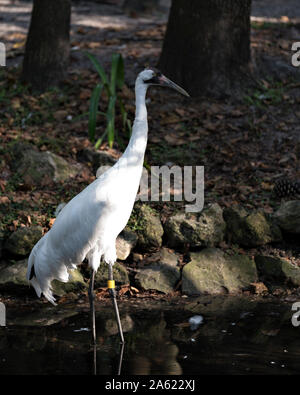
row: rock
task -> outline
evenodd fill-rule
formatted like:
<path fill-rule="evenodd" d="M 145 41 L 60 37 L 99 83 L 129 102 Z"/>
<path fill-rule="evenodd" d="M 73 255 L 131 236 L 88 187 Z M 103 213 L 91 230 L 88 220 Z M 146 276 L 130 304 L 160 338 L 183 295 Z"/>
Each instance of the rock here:
<path fill-rule="evenodd" d="M 12 168 L 27 186 L 45 186 L 52 182 L 64 181 L 70 177 L 74 176 L 78 171 L 73 166 L 69 165 L 67 161 L 61 157 L 49 151 L 43 152 L 39 152 L 29 145 L 21 143 L 15 143 L 12 149 L 14 159 L 11 164 Z"/>
<path fill-rule="evenodd" d="M 269 215 L 259 210 L 249 214 L 242 208 L 238 206 L 224 209 L 224 216 L 227 226 L 227 236 L 230 241 L 245 247 L 257 247 L 272 242 L 276 242 L 282 240 L 282 235 L 279 227 L 272 220 Z"/>
<path fill-rule="evenodd" d="M 121 285 L 128 284 L 130 283 L 127 271 L 125 267 L 121 263 L 117 262 L 113 265 L 113 275 L 116 285 Z M 95 279 L 95 288 L 102 287 L 107 287 L 108 273 L 108 266 L 106 263 L 102 262 L 96 274 Z"/>
<path fill-rule="evenodd" d="M 296 200 L 292 201 L 283 202 L 278 210 L 274 213 L 273 217 L 276 222 L 283 231 L 289 233 L 300 234 L 300 200 Z"/>
<path fill-rule="evenodd" d="M 287 282 L 287 281 L 291 282 L 295 286 L 300 286 L 300 267 L 294 265 L 288 260 L 282 258 L 269 256 L 256 256 L 255 260 L 258 271 L 263 275 L 265 279 L 270 281 L 274 281 L 274 280 Z"/>
<path fill-rule="evenodd" d="M 117 258 L 121 260 L 126 260 L 137 243 L 138 237 L 135 233 L 129 229 L 125 228 L 117 238 L 116 243 Z"/>
<path fill-rule="evenodd" d="M 62 296 L 67 293 L 81 291 L 87 287 L 87 285 L 84 280 L 82 275 L 79 270 L 80 269 L 69 270 L 70 277 L 69 275 L 69 281 L 66 283 L 57 280 L 53 280 L 51 285 L 52 285 L 54 295 L 61 296 Z"/>
<path fill-rule="evenodd" d="M 103 165 L 99 167 L 96 171 L 96 178 L 102 177 L 100 176 L 103 174 L 111 168 L 111 165 Z"/>
<path fill-rule="evenodd" d="M 223 214 L 224 219 L 227 225 L 227 230 L 229 234 L 230 232 L 231 238 L 236 237 L 238 238 L 241 225 L 245 218 L 247 217 L 248 213 L 242 206 L 234 205 L 233 207 L 227 208 L 224 209 Z"/>
<path fill-rule="evenodd" d="M 20 261 L 14 263 L 9 263 L 1 266 L 0 273 L 0 288 L 7 289 L 12 289 L 15 291 L 17 287 L 26 287 L 29 291 L 29 284 L 26 278 L 27 268 L 27 264 L 28 260 L 27 259 Z M 77 268 L 76 270 L 70 271 L 70 279 L 68 283 L 63 283 L 56 280 L 53 281 L 52 284 L 54 294 L 60 296 L 68 292 L 72 292 L 82 290 L 86 285 L 81 274 Z"/>
<path fill-rule="evenodd" d="M 174 290 L 174 287 L 178 282 L 180 278 L 180 270 L 178 258 L 174 253 L 170 253 L 166 248 L 162 248 L 162 249 L 148 258 L 149 263 L 136 274 L 135 279 L 142 288 L 146 290 L 153 289 L 161 292 L 168 293 Z"/>
<path fill-rule="evenodd" d="M 139 253 L 133 252 L 132 257 L 133 262 L 139 264 L 140 261 L 142 261 L 144 256 L 142 256 L 144 255 Z"/>
<path fill-rule="evenodd" d="M 14 263 L 10 263 L 1 265 L 0 274 L 0 289 L 16 289 L 16 287 L 27 287 L 29 290 L 29 285 L 26 278 L 27 268 L 27 259 Z"/>
<path fill-rule="evenodd" d="M 137 245 L 139 249 L 148 252 L 152 250 L 157 249 L 162 246 L 162 238 L 164 231 L 163 227 L 160 220 L 158 213 L 147 204 L 143 204 L 135 207 L 132 215 L 130 221 L 131 225 L 133 223 L 134 231 L 136 231 L 138 236 L 138 241 Z M 131 230 L 133 228 L 130 226 Z"/>
<path fill-rule="evenodd" d="M 23 227 L 18 229 L 10 235 L 10 236 L 6 241 L 4 247 L 7 251 L 15 255 L 25 256 L 29 254 L 34 246 L 43 235 L 43 231 L 42 227 L 38 226 L 32 226 L 28 227 Z"/>
<path fill-rule="evenodd" d="M 189 295 L 206 293 L 213 294 L 220 294 L 226 292 L 235 293 L 250 287 L 250 284 L 257 281 L 257 273 L 255 264 L 253 260 L 247 256 L 243 255 L 232 255 L 234 256 L 225 255 L 220 249 L 212 248 L 207 248 L 199 252 L 191 253 L 191 262 L 187 263 L 183 268 L 182 275 L 182 292 Z"/>
<path fill-rule="evenodd" d="M 112 155 L 105 151 L 100 151 L 89 148 L 84 149 L 78 153 L 78 160 L 81 160 L 89 162 L 93 165 L 92 166 L 94 174 L 97 174 L 97 179 L 101 174 L 101 167 L 106 166 L 112 166 L 118 161 Z"/>
<path fill-rule="evenodd" d="M 188 244 L 192 247 L 196 247 L 205 246 L 210 247 L 218 245 L 224 238 L 226 226 L 221 207 L 217 204 L 212 204 L 211 206 L 203 210 L 199 215 L 191 214 L 180 214 L 172 216 L 167 220 L 164 226 L 168 244 L 169 245 L 174 248 L 182 247 L 184 244 Z"/>

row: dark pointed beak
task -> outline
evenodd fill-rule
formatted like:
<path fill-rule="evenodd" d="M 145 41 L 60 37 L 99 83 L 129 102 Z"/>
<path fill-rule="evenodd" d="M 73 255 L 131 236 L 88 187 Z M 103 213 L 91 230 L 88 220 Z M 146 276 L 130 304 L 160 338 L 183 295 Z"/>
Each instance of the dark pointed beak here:
<path fill-rule="evenodd" d="M 164 86 L 169 87 L 188 97 L 190 97 L 190 96 L 185 90 L 163 75 L 161 75 L 157 77 L 158 83 L 160 86 Z"/>

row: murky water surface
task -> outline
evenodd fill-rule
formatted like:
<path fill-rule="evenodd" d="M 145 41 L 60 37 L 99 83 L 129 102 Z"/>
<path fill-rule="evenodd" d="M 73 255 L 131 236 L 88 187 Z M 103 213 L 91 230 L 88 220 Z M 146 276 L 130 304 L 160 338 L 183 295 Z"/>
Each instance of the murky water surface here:
<path fill-rule="evenodd" d="M 290 321 L 295 312 L 291 310 L 292 302 L 272 301 L 232 297 L 202 297 L 179 302 L 170 303 L 151 301 L 139 301 L 135 303 L 121 303 L 120 308 L 126 343 L 123 352 L 121 374 L 278 374 L 300 374 L 300 327 L 294 327 Z M 8 327 L 0 329 L 0 374 L 99 374 L 117 374 L 120 367 L 120 347 L 117 329 L 111 305 L 101 306 L 100 302 L 97 306 L 97 346 L 95 350 L 90 344 L 89 316 L 86 307 L 80 309 L 78 305 L 59 306 L 55 308 L 44 304 L 30 311 L 20 311 L 16 308 L 7 310 Z M 204 317 L 200 325 L 191 327 L 189 319 L 197 315 Z"/>

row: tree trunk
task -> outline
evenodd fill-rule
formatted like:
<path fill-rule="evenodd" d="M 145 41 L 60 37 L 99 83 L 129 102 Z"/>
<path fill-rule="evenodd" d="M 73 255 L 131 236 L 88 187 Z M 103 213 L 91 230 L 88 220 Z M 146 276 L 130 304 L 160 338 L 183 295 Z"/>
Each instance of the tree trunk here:
<path fill-rule="evenodd" d="M 159 66 L 166 75 L 182 86 L 193 96 L 200 96 L 204 94 L 211 94 L 215 96 L 229 94 L 243 82 L 250 62 L 250 20 L 251 0 L 173 0 L 171 8 Z"/>
<path fill-rule="evenodd" d="M 43 91 L 50 87 L 58 84 L 61 80 L 65 78 L 69 59 L 69 44 L 71 5 L 70 0 L 34 0 L 30 26 L 27 39 L 21 81 L 30 83 L 35 90 Z"/>

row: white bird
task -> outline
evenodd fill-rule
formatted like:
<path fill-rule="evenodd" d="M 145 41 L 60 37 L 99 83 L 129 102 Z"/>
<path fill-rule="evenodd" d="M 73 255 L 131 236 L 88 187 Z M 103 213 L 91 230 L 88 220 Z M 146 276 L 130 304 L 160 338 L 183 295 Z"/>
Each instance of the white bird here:
<path fill-rule="evenodd" d="M 117 258 L 116 251 L 116 238 L 125 227 L 130 217 L 138 190 L 142 172 L 148 132 L 147 113 L 145 99 L 147 90 L 150 85 L 168 86 L 187 96 L 187 92 L 161 74 L 157 69 L 149 68 L 139 73 L 135 83 L 136 111 L 131 138 L 125 151 L 116 164 L 104 173 L 70 201 L 60 212 L 52 227 L 37 243 L 32 250 L 28 261 L 27 280 L 31 283 L 39 297 L 43 294 L 50 303 L 55 304 L 55 299 L 52 293 L 51 282 L 55 279 L 66 283 L 69 278 L 69 270 L 77 267 L 86 257 L 92 270 L 89 288 L 89 295 L 92 317 L 92 334 L 94 344 L 96 338 L 94 296 L 93 291 L 95 274 L 100 264 L 101 259 L 109 265 L 109 277 L 108 286 L 114 305 L 121 342 L 124 343 L 123 334 L 116 299 L 113 277 L 113 265 Z"/>

